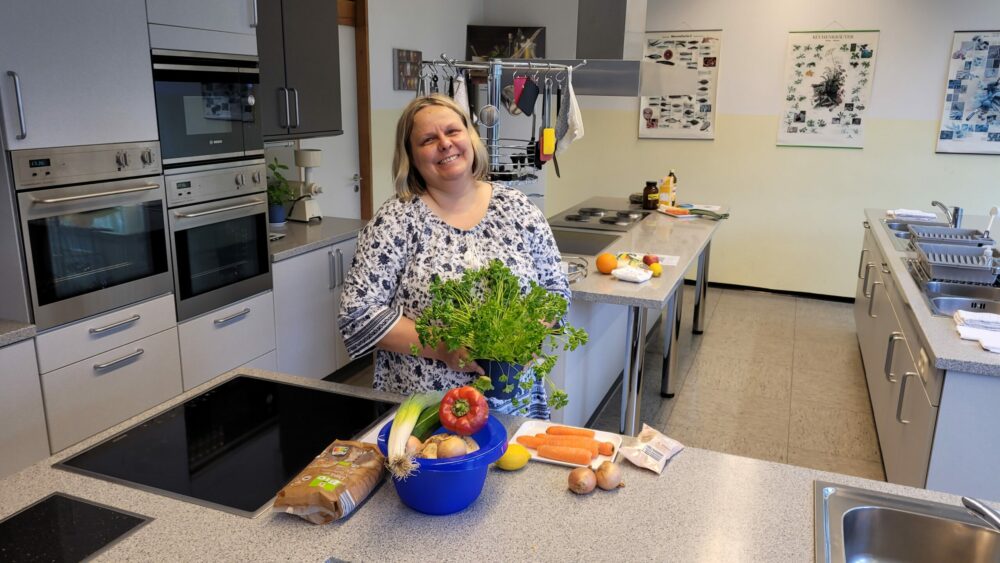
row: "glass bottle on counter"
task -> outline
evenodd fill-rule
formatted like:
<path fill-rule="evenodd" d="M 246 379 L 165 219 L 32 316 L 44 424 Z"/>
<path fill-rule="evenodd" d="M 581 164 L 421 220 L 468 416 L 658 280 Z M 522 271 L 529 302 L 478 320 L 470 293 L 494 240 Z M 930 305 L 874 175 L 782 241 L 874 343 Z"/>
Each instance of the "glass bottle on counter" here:
<path fill-rule="evenodd" d="M 659 190 L 655 181 L 647 181 L 643 190 L 642 203 L 642 208 L 645 210 L 656 210 L 659 203 Z"/>

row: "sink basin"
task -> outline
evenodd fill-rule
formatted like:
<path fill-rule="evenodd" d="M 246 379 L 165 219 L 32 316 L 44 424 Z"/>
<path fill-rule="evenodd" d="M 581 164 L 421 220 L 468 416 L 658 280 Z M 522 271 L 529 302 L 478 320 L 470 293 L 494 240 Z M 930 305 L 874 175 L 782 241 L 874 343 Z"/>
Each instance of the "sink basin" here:
<path fill-rule="evenodd" d="M 994 313 L 1000 314 L 1000 302 L 994 301 L 979 300 L 971 298 L 946 296 L 928 297 L 933 313 L 943 316 L 951 316 L 958 310 L 963 310 L 975 312 Z"/>
<path fill-rule="evenodd" d="M 917 221 L 895 220 L 882 219 L 883 222 L 890 231 L 908 231 L 909 225 L 938 226 L 950 226 L 949 223 L 929 221 Z"/>
<path fill-rule="evenodd" d="M 1000 533 L 989 528 L 977 517 L 963 507 L 919 500 L 841 485 L 818 481 L 815 485 L 815 561 L 844 562 L 881 561 L 932 562 L 949 561 L 1000 563 Z"/>
<path fill-rule="evenodd" d="M 925 281 L 923 285 L 924 291 L 934 314 L 950 316 L 960 309 L 978 312 L 1000 313 L 1000 288 L 993 286 L 974 285 L 936 281 Z"/>

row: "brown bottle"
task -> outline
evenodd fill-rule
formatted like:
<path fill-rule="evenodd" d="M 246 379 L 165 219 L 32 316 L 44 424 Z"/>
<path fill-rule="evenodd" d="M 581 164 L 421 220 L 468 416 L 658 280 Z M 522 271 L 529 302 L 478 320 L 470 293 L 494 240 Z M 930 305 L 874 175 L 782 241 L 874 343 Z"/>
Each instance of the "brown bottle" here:
<path fill-rule="evenodd" d="M 655 181 L 647 181 L 642 196 L 642 208 L 645 210 L 656 210 L 659 203 L 659 190 Z"/>

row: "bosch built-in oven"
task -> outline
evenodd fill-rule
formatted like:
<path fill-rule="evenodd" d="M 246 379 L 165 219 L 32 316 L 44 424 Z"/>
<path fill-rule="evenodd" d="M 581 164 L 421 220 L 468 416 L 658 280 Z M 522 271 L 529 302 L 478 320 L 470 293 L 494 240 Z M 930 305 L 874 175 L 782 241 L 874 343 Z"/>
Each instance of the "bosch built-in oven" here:
<path fill-rule="evenodd" d="M 237 160 L 264 155 L 260 118 L 256 103 L 256 95 L 259 84 L 258 58 L 254 56 L 165 50 L 153 49 L 152 54 L 153 77 L 158 126 L 164 167 L 168 169 L 211 161 Z"/>
<path fill-rule="evenodd" d="M 11 155 L 21 226 L 23 245 L 35 323 L 41 330 L 78 320 L 170 292 L 173 284 L 167 237 L 164 199 L 158 143 L 150 142 L 13 151 Z"/>

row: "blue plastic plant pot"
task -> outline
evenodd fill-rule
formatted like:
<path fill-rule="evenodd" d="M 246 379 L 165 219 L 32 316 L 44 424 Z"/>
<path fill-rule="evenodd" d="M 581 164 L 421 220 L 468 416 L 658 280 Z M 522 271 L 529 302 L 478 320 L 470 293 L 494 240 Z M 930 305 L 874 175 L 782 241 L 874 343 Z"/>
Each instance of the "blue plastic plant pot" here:
<path fill-rule="evenodd" d="M 402 502 L 409 507 L 424 514 L 443 515 L 458 512 L 472 504 L 481 493 L 490 464 L 498 460 L 507 450 L 507 431 L 497 418 L 490 415 L 485 427 L 471 436 L 479 445 L 480 449 L 464 456 L 444 459 L 415 459 L 419 467 L 413 475 L 402 481 L 389 475 Z M 383 455 L 387 455 L 387 442 L 392 423 L 391 421 L 381 429 L 376 442 Z M 441 428 L 438 433 L 448 431 Z"/>
<path fill-rule="evenodd" d="M 483 369 L 486 375 L 490 377 L 493 389 L 483 394 L 487 397 L 505 401 L 514 397 L 517 392 L 518 382 L 517 378 L 523 369 L 523 366 L 495 360 L 475 360 Z M 504 391 L 505 387 L 513 385 L 513 389 L 508 392 Z M 502 381 L 500 376 L 506 376 L 506 380 Z"/>
<path fill-rule="evenodd" d="M 283 204 L 268 205 L 268 222 L 271 224 L 282 224 L 286 222 L 286 210 Z"/>

